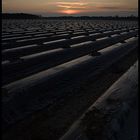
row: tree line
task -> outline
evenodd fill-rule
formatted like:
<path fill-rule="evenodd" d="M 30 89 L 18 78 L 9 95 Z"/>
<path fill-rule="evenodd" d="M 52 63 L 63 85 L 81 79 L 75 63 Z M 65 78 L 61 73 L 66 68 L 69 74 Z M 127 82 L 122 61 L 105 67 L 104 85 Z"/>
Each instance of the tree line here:
<path fill-rule="evenodd" d="M 25 13 L 2 13 L 2 19 L 44 19 L 59 20 L 57 19 L 62 20 L 94 20 L 92 19 L 97 20 L 101 19 L 110 20 L 138 20 L 138 17 L 133 15 L 124 17 L 121 17 L 117 15 L 115 16 L 65 16 L 49 17 L 44 17 L 40 15 L 37 15 Z"/>

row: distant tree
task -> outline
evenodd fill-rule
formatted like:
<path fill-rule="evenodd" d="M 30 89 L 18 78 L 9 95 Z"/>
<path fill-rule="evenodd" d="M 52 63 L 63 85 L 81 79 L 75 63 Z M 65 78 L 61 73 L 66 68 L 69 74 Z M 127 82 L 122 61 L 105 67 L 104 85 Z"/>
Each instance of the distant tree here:
<path fill-rule="evenodd" d="M 132 13 L 130 16 L 131 18 L 134 17 L 135 17 Z"/>
<path fill-rule="evenodd" d="M 118 19 L 120 17 L 117 15 L 114 17 Z"/>
<path fill-rule="evenodd" d="M 35 19 L 42 18 L 42 16 L 41 15 L 37 15 L 22 13 L 2 13 L 2 19 Z"/>

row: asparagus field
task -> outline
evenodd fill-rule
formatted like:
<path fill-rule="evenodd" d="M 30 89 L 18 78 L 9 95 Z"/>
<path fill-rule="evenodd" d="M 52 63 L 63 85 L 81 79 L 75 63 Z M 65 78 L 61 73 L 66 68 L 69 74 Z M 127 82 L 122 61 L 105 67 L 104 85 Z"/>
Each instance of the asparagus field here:
<path fill-rule="evenodd" d="M 109 115 L 110 118 L 114 119 L 114 115 L 120 118 L 128 117 L 122 113 L 122 104 L 126 104 L 126 111 L 129 117 L 129 112 L 137 106 L 133 105 L 137 97 L 137 63 L 135 63 L 137 60 L 138 38 L 138 22 L 129 20 L 57 20 L 35 19 L 27 19 L 25 20 L 3 20 L 2 23 L 2 122 L 3 140 L 87 140 L 108 140 L 109 138 L 112 140 L 120 140 L 120 129 L 115 130 L 112 125 L 112 120 L 106 127 L 101 130 L 97 127 L 101 127 L 106 124 L 105 120 L 100 117 L 106 108 L 110 108 L 115 110 L 113 115 Z M 93 104 L 92 111 L 89 111 L 89 107 Z M 121 119 L 121 122 L 125 123 L 125 119 Z M 109 99 L 109 103 L 103 103 Z M 135 91 L 130 88 L 128 87 L 134 87 Z M 114 132 L 105 131 L 110 129 Z M 109 96 L 114 96 L 112 100 Z M 85 115 L 85 111 L 90 112 Z M 83 128 L 80 126 L 84 123 Z M 117 96 L 111 95 L 115 93 Z M 91 130 L 93 126 L 95 130 Z M 118 109 L 121 114 L 118 114 Z"/>

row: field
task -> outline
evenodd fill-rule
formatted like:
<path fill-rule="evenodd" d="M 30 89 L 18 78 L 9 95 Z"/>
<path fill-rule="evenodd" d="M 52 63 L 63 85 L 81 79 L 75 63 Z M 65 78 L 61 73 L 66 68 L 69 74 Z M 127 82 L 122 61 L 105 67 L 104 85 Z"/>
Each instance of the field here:
<path fill-rule="evenodd" d="M 3 20 L 2 23 L 2 100 L 3 108 L 2 117 L 3 123 L 2 127 L 4 140 L 56 140 L 60 138 L 68 131 L 70 127 L 97 99 L 103 95 L 108 88 L 112 86 L 114 82 L 118 80 L 137 60 L 138 36 L 138 22 L 129 20 L 44 20 Z M 71 139 L 66 136 L 66 140 Z M 127 74 L 132 76 L 131 72 Z M 77 140 L 73 138 L 72 140 Z"/>

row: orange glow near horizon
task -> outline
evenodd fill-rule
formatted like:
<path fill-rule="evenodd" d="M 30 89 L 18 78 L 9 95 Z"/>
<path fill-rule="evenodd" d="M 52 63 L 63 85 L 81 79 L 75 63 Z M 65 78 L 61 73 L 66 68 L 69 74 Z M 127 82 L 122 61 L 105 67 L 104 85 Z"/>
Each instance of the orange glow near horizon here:
<path fill-rule="evenodd" d="M 65 14 L 67 14 L 68 15 L 81 13 L 81 11 L 86 9 L 87 7 L 86 8 L 87 3 L 77 2 L 57 2 L 56 5 L 59 9 L 59 12 Z"/>
<path fill-rule="evenodd" d="M 60 13 L 71 15 L 72 14 L 76 14 L 80 12 L 76 10 L 64 10 L 59 12 L 62 12 Z"/>

